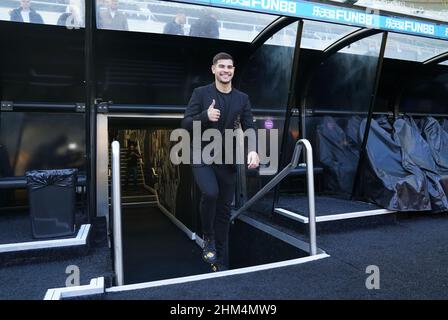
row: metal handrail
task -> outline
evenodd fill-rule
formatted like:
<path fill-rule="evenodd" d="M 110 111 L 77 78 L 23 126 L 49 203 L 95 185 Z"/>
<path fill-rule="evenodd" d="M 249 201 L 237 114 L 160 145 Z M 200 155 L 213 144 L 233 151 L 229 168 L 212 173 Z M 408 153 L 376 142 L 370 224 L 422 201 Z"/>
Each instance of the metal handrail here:
<path fill-rule="evenodd" d="M 122 238 L 121 211 L 121 199 L 120 166 L 120 145 L 118 141 L 114 141 L 112 144 L 112 200 L 113 222 L 113 235 L 114 257 L 114 262 L 116 278 L 117 285 L 123 285 L 123 261 Z"/>
<path fill-rule="evenodd" d="M 146 185 L 145 178 L 145 176 L 143 168 L 143 152 L 142 154 L 140 144 L 138 138 L 137 141 L 137 150 L 139 153 L 141 157 L 138 162 L 140 171 L 141 175 L 142 173 L 143 185 Z"/>
<path fill-rule="evenodd" d="M 315 199 L 314 190 L 314 184 L 313 161 L 312 148 L 310 142 L 306 139 L 297 140 L 291 162 L 270 181 L 250 199 L 240 208 L 233 213 L 230 219 L 232 221 L 236 219 L 239 215 L 248 209 L 257 201 L 264 196 L 276 186 L 296 168 L 304 145 L 306 152 L 307 185 L 308 191 L 309 219 L 310 254 L 311 255 L 317 255 L 316 232 Z"/>

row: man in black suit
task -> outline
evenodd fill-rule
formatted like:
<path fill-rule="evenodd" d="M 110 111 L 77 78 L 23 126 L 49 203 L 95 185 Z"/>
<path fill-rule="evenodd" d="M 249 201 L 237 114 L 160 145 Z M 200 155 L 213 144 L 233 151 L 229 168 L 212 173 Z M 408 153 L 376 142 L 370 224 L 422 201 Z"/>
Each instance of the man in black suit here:
<path fill-rule="evenodd" d="M 128 31 L 128 23 L 126 15 L 118 10 L 119 0 L 106 0 L 105 5 L 106 3 L 106 9 L 99 12 L 99 21 L 98 21 L 100 29 L 104 29 L 117 30 Z"/>
<path fill-rule="evenodd" d="M 164 28 L 164 34 L 180 35 L 184 35 L 184 26 L 186 22 L 186 15 L 183 13 L 178 13 L 173 20 L 167 23 Z"/>
<path fill-rule="evenodd" d="M 189 35 L 192 36 L 210 38 L 219 38 L 219 24 L 215 13 L 209 9 L 205 8 L 201 15 L 191 26 Z"/>
<path fill-rule="evenodd" d="M 43 24 L 44 22 L 40 14 L 35 11 L 35 10 L 31 8 L 31 0 L 21 0 L 20 3 L 20 7 L 15 9 L 10 12 L 10 20 L 13 21 L 19 22 L 36 23 Z"/>
<path fill-rule="evenodd" d="M 217 129 L 224 139 L 225 129 L 235 129 L 240 123 L 243 130 L 256 129 L 254 122 L 248 95 L 232 87 L 232 80 L 235 68 L 233 59 L 228 53 L 218 53 L 213 59 L 211 70 L 215 77 L 214 83 L 194 89 L 182 122 L 182 127 L 191 132 L 193 131 L 193 121 L 200 121 L 202 131 L 211 128 Z M 214 271 L 224 270 L 228 269 L 228 238 L 230 218 L 230 207 L 235 193 L 236 173 L 236 168 L 234 164 L 219 164 L 219 161 L 208 165 L 201 160 L 200 164 L 192 163 L 193 175 L 201 193 L 200 212 L 204 242 L 203 253 L 203 258 L 206 262 L 211 263 Z M 248 150 L 248 168 L 252 169 L 259 166 L 259 158 L 256 150 Z"/>

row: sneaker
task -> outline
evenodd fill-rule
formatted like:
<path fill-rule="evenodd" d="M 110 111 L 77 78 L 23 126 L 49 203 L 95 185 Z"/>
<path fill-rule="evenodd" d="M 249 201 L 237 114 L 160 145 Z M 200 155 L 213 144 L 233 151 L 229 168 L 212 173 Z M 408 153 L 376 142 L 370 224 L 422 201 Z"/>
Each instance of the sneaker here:
<path fill-rule="evenodd" d="M 217 260 L 217 255 L 216 251 L 215 244 L 214 240 L 209 239 L 205 237 L 204 238 L 203 257 L 204 261 L 211 264 L 215 263 Z"/>
<path fill-rule="evenodd" d="M 218 262 L 219 263 L 213 263 L 211 264 L 211 268 L 213 272 L 225 271 L 228 270 L 227 266 L 225 266 L 225 265 Z"/>

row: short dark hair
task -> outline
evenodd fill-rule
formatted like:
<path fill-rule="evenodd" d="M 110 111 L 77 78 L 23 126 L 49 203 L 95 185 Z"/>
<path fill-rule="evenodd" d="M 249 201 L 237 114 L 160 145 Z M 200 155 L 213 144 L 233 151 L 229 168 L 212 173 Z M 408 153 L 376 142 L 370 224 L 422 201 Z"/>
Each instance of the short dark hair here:
<path fill-rule="evenodd" d="M 224 60 L 231 59 L 234 64 L 235 62 L 232 56 L 229 54 L 225 52 L 221 52 L 217 54 L 213 57 L 213 65 L 215 65 L 216 64 L 218 60 Z"/>

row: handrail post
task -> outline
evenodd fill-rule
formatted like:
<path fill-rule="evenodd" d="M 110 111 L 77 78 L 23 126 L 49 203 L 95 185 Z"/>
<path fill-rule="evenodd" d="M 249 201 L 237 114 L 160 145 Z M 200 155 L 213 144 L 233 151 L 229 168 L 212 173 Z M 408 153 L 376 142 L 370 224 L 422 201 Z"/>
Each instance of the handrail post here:
<path fill-rule="evenodd" d="M 300 142 L 305 146 L 306 152 L 307 181 L 308 198 L 309 214 L 309 226 L 310 248 L 310 255 L 317 255 L 316 234 L 316 227 L 315 204 L 314 181 L 313 160 L 312 149 L 311 145 L 307 139 L 301 139 Z"/>
<path fill-rule="evenodd" d="M 114 141 L 112 144 L 112 200 L 113 222 L 113 233 L 114 255 L 114 262 L 117 286 L 123 285 L 123 261 L 122 238 L 121 211 L 121 199 L 120 166 L 120 145 L 118 141 Z"/>

